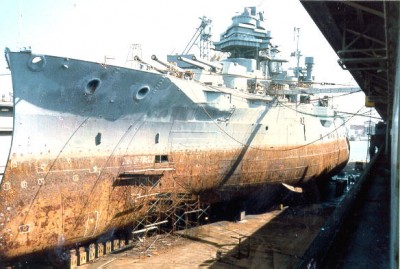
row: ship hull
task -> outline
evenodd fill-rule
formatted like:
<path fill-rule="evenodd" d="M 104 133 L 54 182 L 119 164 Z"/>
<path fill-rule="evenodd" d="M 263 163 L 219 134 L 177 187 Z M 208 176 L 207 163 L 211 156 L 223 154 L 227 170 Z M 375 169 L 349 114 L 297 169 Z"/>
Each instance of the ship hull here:
<path fill-rule="evenodd" d="M 27 254 L 88 241 L 111 230 L 126 226 L 149 214 L 166 212 L 182 201 L 199 199 L 203 203 L 214 203 L 246 195 L 263 186 L 283 183 L 301 185 L 319 177 L 332 173 L 346 164 L 349 156 L 349 148 L 345 133 L 333 117 L 331 127 L 325 127 L 318 116 L 309 116 L 313 108 L 307 105 L 293 107 L 264 97 L 253 97 L 227 89 L 215 89 L 192 81 L 159 74 L 58 57 L 8 52 L 6 56 L 12 72 L 15 104 L 14 128 L 12 145 L 0 192 L 0 257 L 6 260 Z M 162 199 L 169 203 L 158 203 Z"/>

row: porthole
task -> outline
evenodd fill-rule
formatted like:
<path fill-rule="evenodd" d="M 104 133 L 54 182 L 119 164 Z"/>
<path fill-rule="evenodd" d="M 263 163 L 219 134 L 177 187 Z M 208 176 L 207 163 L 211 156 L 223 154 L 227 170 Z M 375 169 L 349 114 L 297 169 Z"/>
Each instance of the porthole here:
<path fill-rule="evenodd" d="M 146 97 L 149 92 L 150 92 L 150 88 L 148 86 L 144 86 L 144 87 L 139 88 L 137 91 L 135 96 L 137 100 L 140 100 Z"/>
<path fill-rule="evenodd" d="M 266 125 L 265 130 L 268 131 L 269 127 L 267 126 Z"/>
<path fill-rule="evenodd" d="M 85 90 L 87 94 L 93 94 L 100 85 L 100 80 L 96 78 L 91 80 L 87 83 L 86 88 Z"/>
<path fill-rule="evenodd" d="M 97 146 L 101 144 L 102 133 L 101 135 L 100 131 L 95 137 L 95 145 Z"/>
<path fill-rule="evenodd" d="M 332 121 L 328 120 L 323 120 L 321 119 L 320 121 L 322 126 L 325 127 L 330 127 L 332 123 Z"/>
<path fill-rule="evenodd" d="M 42 71 L 46 64 L 46 61 L 45 56 L 39 55 L 35 55 L 37 56 L 32 56 L 28 63 L 29 68 L 33 71 Z"/>
<path fill-rule="evenodd" d="M 170 160 L 168 160 L 168 155 L 156 155 L 155 158 L 155 163 L 166 163 Z"/>
<path fill-rule="evenodd" d="M 43 60 L 40 56 L 36 56 L 31 60 L 32 64 L 41 64 Z"/>
<path fill-rule="evenodd" d="M 160 135 L 158 132 L 155 137 L 155 144 L 158 144 L 159 143 L 159 139 Z"/>

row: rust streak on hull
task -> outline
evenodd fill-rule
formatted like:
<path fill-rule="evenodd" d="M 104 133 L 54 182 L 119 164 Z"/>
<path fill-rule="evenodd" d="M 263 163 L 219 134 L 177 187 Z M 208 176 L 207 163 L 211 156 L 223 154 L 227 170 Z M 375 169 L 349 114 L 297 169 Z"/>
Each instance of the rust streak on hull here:
<path fill-rule="evenodd" d="M 237 155 L 237 151 L 220 152 L 212 151 L 192 152 L 171 152 L 169 162 L 156 164 L 135 170 L 136 164 L 121 165 L 129 156 L 82 159 L 57 160 L 50 170 L 43 166 L 38 170 L 39 163 L 51 163 L 51 160 L 39 160 L 11 165 L 13 177 L 21 178 L 23 181 L 12 181 L 8 173 L 3 180 L 0 204 L 9 206 L 2 213 L 1 245 L 0 249 L 3 257 L 8 258 L 16 257 L 24 254 L 85 241 L 113 229 L 126 226 L 136 220 L 144 217 L 156 195 L 167 194 L 173 199 L 174 195 L 184 193 L 208 197 L 208 202 L 218 202 L 218 196 L 214 196 L 212 201 L 207 193 L 217 191 L 221 181 L 229 170 Z M 285 182 L 291 184 L 301 184 L 325 174 L 329 174 L 339 167 L 344 166 L 348 159 L 348 151 L 347 142 L 343 139 L 334 142 L 305 146 L 293 151 L 289 148 L 259 149 L 250 149 L 244 157 L 240 165 L 226 183 L 220 187 L 219 191 L 233 192 L 237 195 L 246 195 L 246 190 L 273 182 Z M 131 160 L 141 159 L 132 155 Z M 167 207 L 165 211 L 172 210 Z"/>

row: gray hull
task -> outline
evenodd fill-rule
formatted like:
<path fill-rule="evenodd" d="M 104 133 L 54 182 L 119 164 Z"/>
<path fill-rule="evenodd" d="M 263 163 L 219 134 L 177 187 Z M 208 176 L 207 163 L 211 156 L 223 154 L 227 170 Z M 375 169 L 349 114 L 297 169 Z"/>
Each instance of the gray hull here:
<path fill-rule="evenodd" d="M 339 127 L 342 122 L 310 104 L 295 105 L 264 96 L 252 95 L 230 89 L 206 86 L 194 81 L 160 74 L 58 57 L 9 52 L 6 55 L 12 72 L 15 104 L 14 130 L 11 149 L 0 191 L 0 256 L 7 259 L 60 246 L 66 246 L 92 239 L 110 230 L 125 226 L 149 214 L 149 208 L 156 197 L 169 197 L 172 207 L 178 196 L 210 203 L 226 199 L 224 193 L 240 195 L 266 184 L 284 182 L 298 185 L 332 172 L 346 164 L 349 154 L 345 131 Z M 170 210 L 166 207 L 158 207 L 156 211 Z"/>

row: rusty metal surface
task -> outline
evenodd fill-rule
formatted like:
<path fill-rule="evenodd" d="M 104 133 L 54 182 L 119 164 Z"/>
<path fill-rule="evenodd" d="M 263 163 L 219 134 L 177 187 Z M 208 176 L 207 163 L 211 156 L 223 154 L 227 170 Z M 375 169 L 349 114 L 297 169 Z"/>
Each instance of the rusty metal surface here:
<path fill-rule="evenodd" d="M 12 257 L 30 252 L 86 240 L 99 235 L 110 229 L 127 225 L 136 219 L 142 218 L 147 214 L 150 201 L 158 194 L 194 193 L 196 191 L 216 188 L 224 174 L 217 171 L 226 171 L 229 167 L 214 169 L 208 169 L 208 162 L 216 162 L 221 159 L 220 155 L 203 152 L 201 159 L 208 161 L 200 162 L 194 162 L 190 155 L 171 154 L 172 159 L 177 161 L 174 165 L 175 170 L 166 172 L 158 183 L 150 186 L 140 186 L 140 182 L 129 184 L 115 184 L 125 179 L 117 178 L 117 169 L 110 169 L 104 168 L 99 171 L 76 172 L 85 167 L 85 160 L 75 160 L 76 165 L 66 169 L 72 172 L 53 173 L 49 176 L 37 180 L 33 177 L 14 184 L 9 184 L 9 177 L 5 177 L 2 190 L 1 205 L 8 205 L 2 213 L 2 253 Z M 243 160 L 244 163 L 252 163 L 247 167 L 242 168 L 242 172 L 238 175 L 238 180 L 233 179 L 227 182 L 223 189 L 235 189 L 241 186 L 258 185 L 271 181 L 296 183 L 301 180 L 306 180 L 328 172 L 327 167 L 337 167 L 337 155 L 316 153 L 316 156 L 298 158 L 295 162 L 291 159 L 279 159 L 273 154 L 258 162 L 254 162 L 252 157 Z M 20 163 L 12 169 L 13 175 L 29 175 L 36 174 L 30 168 L 35 167 L 34 163 Z M 344 153 L 339 162 L 345 163 L 346 157 Z M 90 162 L 91 165 L 103 163 L 99 160 Z M 281 169 L 280 165 L 287 168 Z M 230 155 L 232 161 L 234 156 Z"/>
<path fill-rule="evenodd" d="M 50 56 L 40 56 L 43 65 L 35 65 L 32 60 L 38 57 L 29 53 L 8 53 L 13 78 L 15 105 L 14 130 L 11 152 L 0 190 L 0 258 L 6 260 L 26 254 L 88 241 L 111 230 L 128 225 L 149 214 L 170 210 L 183 199 L 191 200 L 200 195 L 200 199 L 215 191 L 245 194 L 250 190 L 271 182 L 300 185 L 318 177 L 330 173 L 346 164 L 349 154 L 348 144 L 342 130 L 323 127 L 317 117 L 308 116 L 260 97 L 247 99 L 241 94 L 233 94 L 217 93 L 211 96 L 222 101 L 206 103 L 210 98 L 208 88 L 199 84 L 158 74 Z M 307 111 L 313 107 L 304 105 L 298 109 Z M 154 208 L 154 203 L 161 200 L 167 201 Z M 213 196 L 215 200 L 202 202 L 218 202 L 219 196 Z"/>

